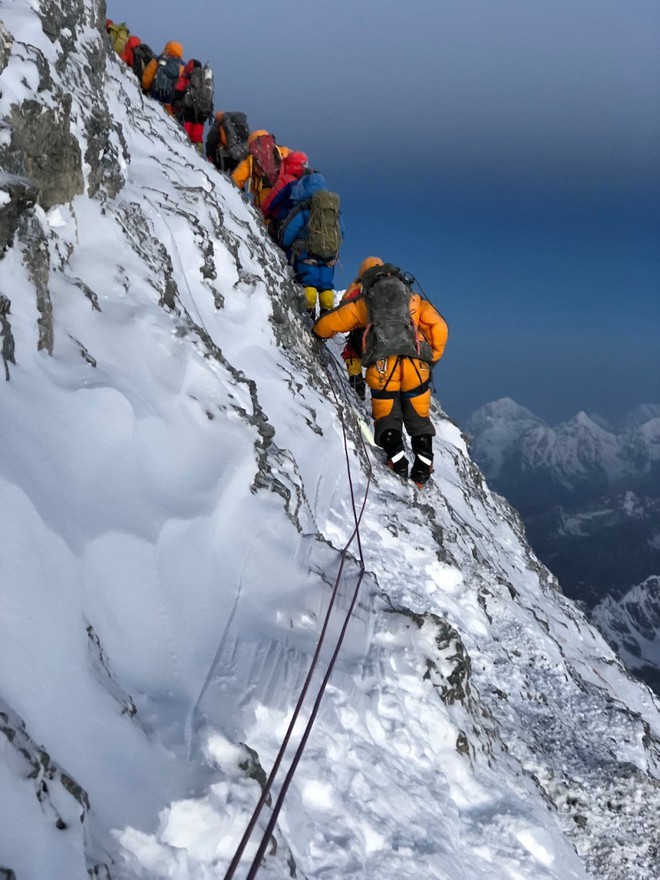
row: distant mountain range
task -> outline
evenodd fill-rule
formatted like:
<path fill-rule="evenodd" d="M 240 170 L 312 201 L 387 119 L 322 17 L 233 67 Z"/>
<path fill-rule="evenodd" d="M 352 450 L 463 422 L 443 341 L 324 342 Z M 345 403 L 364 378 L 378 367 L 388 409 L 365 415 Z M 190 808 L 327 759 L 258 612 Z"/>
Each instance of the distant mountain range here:
<path fill-rule="evenodd" d="M 508 397 L 483 406 L 473 414 L 465 427 L 472 438 L 472 453 L 491 485 L 519 510 L 536 553 L 557 576 L 566 594 L 584 603 L 601 630 L 629 666 L 658 689 L 660 685 L 660 425 L 660 404 L 647 404 L 636 408 L 615 426 L 596 414 L 579 413 L 570 421 L 551 426 Z"/>
<path fill-rule="evenodd" d="M 627 666 L 660 694 L 660 577 L 653 576 L 643 583 L 631 588 L 621 600 L 616 600 L 610 597 L 605 598 L 594 608 L 591 615 L 592 619 Z"/>

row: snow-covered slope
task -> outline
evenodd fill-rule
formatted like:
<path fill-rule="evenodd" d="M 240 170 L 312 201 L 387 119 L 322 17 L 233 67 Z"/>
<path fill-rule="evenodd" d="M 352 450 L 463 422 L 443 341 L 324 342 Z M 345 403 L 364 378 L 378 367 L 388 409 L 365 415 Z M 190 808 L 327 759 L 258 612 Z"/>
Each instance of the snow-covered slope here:
<path fill-rule="evenodd" d="M 652 684 L 656 691 L 660 691 L 660 576 L 648 577 L 644 582 L 633 587 L 619 600 L 608 596 L 591 611 L 592 618 L 609 643 L 613 646 L 628 668 Z"/>
<path fill-rule="evenodd" d="M 10 38 L 0 60 L 3 178 L 0 211 L 6 250 L 2 259 L 2 349 L 10 379 L 0 390 L 0 535 L 0 876 L 34 880 L 222 878 L 272 765 L 313 655 L 336 576 L 341 584 L 315 684 L 327 663 L 360 570 L 349 474 L 359 509 L 368 491 L 359 533 L 366 574 L 341 654 L 259 875 L 265 877 L 499 880 L 654 877 L 660 870 L 656 820 L 660 809 L 660 708 L 648 690 L 633 680 L 528 549 L 517 514 L 489 490 L 468 455 L 461 431 L 436 408 L 436 482 L 420 496 L 383 468 L 378 452 L 362 444 L 358 403 L 300 319 L 300 293 L 249 206 L 189 147 L 173 122 L 140 94 L 130 75 L 107 52 L 101 29 L 105 12 L 98 0 L 18 0 L 0 7 Z M 257 834 L 237 875 L 244 878 Z"/>

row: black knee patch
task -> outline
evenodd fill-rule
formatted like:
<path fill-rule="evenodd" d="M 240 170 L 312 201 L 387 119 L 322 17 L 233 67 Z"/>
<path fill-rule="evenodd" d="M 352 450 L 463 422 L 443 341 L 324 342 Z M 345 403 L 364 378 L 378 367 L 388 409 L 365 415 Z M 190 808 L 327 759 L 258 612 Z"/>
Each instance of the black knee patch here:
<path fill-rule="evenodd" d="M 411 444 L 412 448 L 415 453 L 415 457 L 410 475 L 411 479 L 420 486 L 427 482 L 433 470 L 432 435 L 417 435 L 411 438 Z"/>
<path fill-rule="evenodd" d="M 396 429 L 386 429 L 380 437 L 379 444 L 390 457 L 394 454 L 403 450 L 403 440 L 401 432 Z"/>
<path fill-rule="evenodd" d="M 432 435 L 426 434 L 422 434 L 411 437 L 411 443 L 412 449 L 416 454 L 420 454 L 426 458 L 433 458 Z"/>

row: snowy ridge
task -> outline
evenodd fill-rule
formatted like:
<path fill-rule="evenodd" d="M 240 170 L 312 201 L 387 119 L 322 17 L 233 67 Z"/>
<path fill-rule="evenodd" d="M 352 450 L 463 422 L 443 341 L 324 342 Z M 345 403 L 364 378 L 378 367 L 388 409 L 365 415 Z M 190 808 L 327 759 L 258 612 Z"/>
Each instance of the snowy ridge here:
<path fill-rule="evenodd" d="M 614 600 L 603 605 L 597 619 L 612 646 L 621 649 L 631 669 L 656 688 L 659 674 L 650 659 L 656 652 L 635 642 L 638 626 L 626 610 L 636 608 L 642 628 L 647 602 L 638 595 L 655 583 L 660 567 L 660 421 L 657 405 L 647 404 L 632 411 L 617 429 L 596 416 L 577 415 L 573 420 L 551 428 L 507 398 L 482 407 L 469 421 L 468 428 L 475 438 L 471 449 L 492 485 L 521 511 L 532 546 L 560 580 L 565 593 L 593 608 L 607 598 Z M 653 643 L 658 635 L 641 639 Z"/>
<path fill-rule="evenodd" d="M 504 398 L 484 405 L 470 417 L 466 427 L 473 438 L 473 453 L 491 479 L 508 478 L 514 470 L 544 474 L 558 486 L 570 492 L 583 481 L 604 486 L 617 485 L 623 479 L 649 475 L 660 461 L 660 407 L 651 404 L 640 406 L 628 415 L 620 429 L 614 428 L 598 416 L 581 412 L 569 421 L 550 427 L 532 413 L 509 398 Z"/>
<path fill-rule="evenodd" d="M 70 117 L 47 117 L 67 162 L 52 166 L 35 207 L 23 203 L 2 261 L 2 291 L 12 301 L 7 320 L 16 353 L 0 392 L 1 446 L 0 786 L 0 868 L 22 879 L 203 880 L 222 878 L 269 771 L 314 650 L 342 548 L 353 531 L 341 422 L 331 388 L 343 395 L 350 465 L 359 503 L 372 465 L 373 479 L 360 533 L 367 571 L 358 609 L 260 876 L 463 880 L 649 878 L 660 871 L 654 819 L 660 807 L 660 707 L 646 688 L 635 682 L 531 553 L 516 514 L 486 487 L 458 428 L 436 407 L 436 483 L 421 495 L 384 469 L 376 449 L 364 457 L 355 401 L 300 319 L 300 293 L 250 207 L 190 148 L 173 122 L 139 93 L 130 73 L 105 51 L 100 3 L 23 1 L 0 5 L 13 45 L 0 76 L 5 153 L 29 193 L 31 102 L 59 107 L 57 92 L 72 94 Z M 354 561 L 345 569 L 338 610 L 344 609 L 358 570 Z M 328 645 L 342 622 L 335 616 Z"/>
<path fill-rule="evenodd" d="M 591 615 L 594 622 L 623 660 L 627 668 L 651 681 L 656 689 L 660 682 L 660 576 L 648 577 L 643 583 L 633 586 L 620 600 L 608 596 L 592 610 Z"/>

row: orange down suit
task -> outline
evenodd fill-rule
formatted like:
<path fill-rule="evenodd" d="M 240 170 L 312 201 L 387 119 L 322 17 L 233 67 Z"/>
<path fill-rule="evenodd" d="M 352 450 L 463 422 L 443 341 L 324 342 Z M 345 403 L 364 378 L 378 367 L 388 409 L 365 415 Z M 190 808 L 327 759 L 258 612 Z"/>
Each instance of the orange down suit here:
<path fill-rule="evenodd" d="M 383 431 L 390 427 L 399 427 L 402 417 L 409 435 L 434 433 L 429 417 L 430 401 L 430 367 L 427 362 L 417 358 L 393 355 L 368 366 L 365 378 L 372 392 L 372 412 L 375 423 L 376 443 Z M 433 365 L 443 356 L 448 336 L 448 328 L 444 319 L 431 303 L 414 292 L 410 299 L 410 314 L 420 342 L 425 341 L 431 346 Z M 367 303 L 362 295 L 352 300 L 343 302 L 336 308 L 316 321 L 313 331 L 319 338 L 327 339 L 338 333 L 347 332 L 359 327 L 366 327 L 369 321 Z"/>

